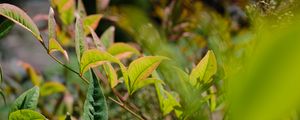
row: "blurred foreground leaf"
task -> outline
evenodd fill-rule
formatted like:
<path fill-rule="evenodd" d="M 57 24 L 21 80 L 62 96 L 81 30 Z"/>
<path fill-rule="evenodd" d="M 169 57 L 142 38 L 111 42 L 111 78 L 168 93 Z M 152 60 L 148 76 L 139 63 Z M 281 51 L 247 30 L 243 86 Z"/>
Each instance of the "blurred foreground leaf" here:
<path fill-rule="evenodd" d="M 244 68 L 238 71 L 229 80 L 229 96 L 231 105 L 231 109 L 230 119 L 235 120 L 266 120 L 289 119 L 291 118 L 291 113 L 295 112 L 300 107 L 300 95 L 299 91 L 300 77 L 299 70 L 300 72 L 300 33 L 299 35 L 300 27 L 299 17 L 298 14 L 294 21 L 284 25 L 285 26 L 272 24 L 272 20 L 266 20 L 261 23 L 261 25 L 266 25 L 257 30 L 257 46 L 255 46 L 255 51 L 247 61 Z"/>

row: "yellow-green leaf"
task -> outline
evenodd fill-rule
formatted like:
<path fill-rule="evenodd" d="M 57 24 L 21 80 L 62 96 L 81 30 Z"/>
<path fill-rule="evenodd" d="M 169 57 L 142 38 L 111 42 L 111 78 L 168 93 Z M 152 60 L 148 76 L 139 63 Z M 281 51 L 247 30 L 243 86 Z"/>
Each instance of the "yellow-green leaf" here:
<path fill-rule="evenodd" d="M 41 114 L 35 111 L 27 109 L 22 109 L 24 110 L 19 110 L 11 113 L 9 116 L 9 120 L 46 120 L 46 118 Z"/>
<path fill-rule="evenodd" d="M 100 65 L 106 62 L 112 62 L 120 64 L 120 61 L 113 56 L 106 52 L 95 49 L 91 49 L 91 50 L 84 51 L 80 62 L 80 73 L 82 74 L 90 68 L 93 67 Z"/>
<path fill-rule="evenodd" d="M 22 10 L 19 8 L 13 5 L 4 3 L 2 4 L 0 4 L 0 15 L 1 15 L 11 20 L 17 24 L 21 26 L 31 32 L 39 41 L 43 41 L 40 35 L 39 29 L 37 27 L 30 17 Z"/>
<path fill-rule="evenodd" d="M 90 31 L 88 27 L 90 27 L 94 30 L 96 29 L 98 25 L 100 20 L 102 17 L 102 15 L 100 14 L 96 14 L 94 15 L 90 15 L 84 18 L 83 21 L 85 35 L 87 35 L 91 32 Z"/>
<path fill-rule="evenodd" d="M 57 8 L 59 13 L 60 18 L 65 25 L 71 25 L 69 24 L 73 23 L 73 21 L 75 17 L 74 18 L 75 4 L 75 0 L 53 0 L 52 4 L 53 3 Z"/>
<path fill-rule="evenodd" d="M 64 85 L 58 82 L 47 82 L 42 85 L 41 86 L 40 92 L 41 96 L 46 96 L 51 95 L 57 93 L 64 92 L 66 89 Z"/>
<path fill-rule="evenodd" d="M 190 83 L 195 86 L 198 83 L 209 83 L 211 81 L 211 77 L 217 72 L 217 64 L 215 56 L 213 52 L 214 51 L 208 51 L 206 55 L 204 57 L 199 63 L 192 71 L 190 75 Z"/>
<path fill-rule="evenodd" d="M 147 56 L 138 59 L 132 62 L 129 66 L 128 71 L 130 86 L 131 88 L 129 90 L 132 95 L 132 87 L 133 89 L 136 84 L 135 83 L 139 82 L 139 81 L 147 78 L 158 66 L 161 62 L 162 60 L 167 59 L 166 57 L 158 56 Z"/>
<path fill-rule="evenodd" d="M 25 69 L 31 80 L 33 85 L 37 86 L 41 86 L 40 85 L 43 79 L 41 75 L 39 75 L 36 71 L 31 65 L 27 63 L 22 62 L 19 64 L 21 64 L 24 69 Z"/>
<path fill-rule="evenodd" d="M 103 66 L 109 81 L 111 88 L 113 88 L 119 83 L 118 78 L 118 77 L 115 70 L 111 64 L 109 63 L 105 63 Z"/>
<path fill-rule="evenodd" d="M 68 62 L 69 60 L 69 59 L 67 51 L 62 48 L 62 47 L 55 39 L 51 38 L 49 41 L 49 49 L 48 47 L 49 51 L 50 54 L 57 51 L 62 53 Z"/>
<path fill-rule="evenodd" d="M 131 55 L 136 54 L 136 55 L 140 55 L 140 53 L 137 49 L 130 45 L 125 43 L 116 43 L 114 44 L 113 44 L 109 47 L 107 51 L 111 54 L 119 59 L 131 57 Z"/>

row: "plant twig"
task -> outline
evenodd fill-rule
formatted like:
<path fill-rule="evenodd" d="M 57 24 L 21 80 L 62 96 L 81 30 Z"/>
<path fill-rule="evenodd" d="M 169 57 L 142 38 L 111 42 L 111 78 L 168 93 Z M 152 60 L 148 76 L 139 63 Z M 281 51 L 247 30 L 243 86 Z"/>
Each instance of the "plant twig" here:
<path fill-rule="evenodd" d="M 116 100 L 110 97 L 108 98 L 123 108 L 128 111 L 133 115 L 140 120 L 146 120 L 143 118 L 139 115 L 131 110 L 123 103 L 119 102 Z"/>
<path fill-rule="evenodd" d="M 51 54 L 50 53 L 48 49 L 43 41 L 40 41 L 40 42 L 45 50 L 46 50 L 48 55 L 54 60 L 65 68 L 69 70 L 77 75 L 87 84 L 89 84 L 89 81 L 85 78 L 78 72 L 74 70 L 68 66 L 63 63 L 54 56 Z"/>

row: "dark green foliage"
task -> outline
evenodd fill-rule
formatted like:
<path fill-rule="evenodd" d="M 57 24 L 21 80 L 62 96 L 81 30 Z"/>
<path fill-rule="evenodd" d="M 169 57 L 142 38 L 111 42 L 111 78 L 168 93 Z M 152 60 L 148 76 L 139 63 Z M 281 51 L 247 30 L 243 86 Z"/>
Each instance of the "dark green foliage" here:
<path fill-rule="evenodd" d="M 101 88 L 98 80 L 97 77 L 93 71 L 92 72 L 92 78 L 90 81 L 88 88 L 86 99 L 84 104 L 83 119 L 86 120 L 107 120 L 108 118 L 108 110 L 106 102 L 106 99 L 104 95 L 103 96 L 102 88 Z"/>

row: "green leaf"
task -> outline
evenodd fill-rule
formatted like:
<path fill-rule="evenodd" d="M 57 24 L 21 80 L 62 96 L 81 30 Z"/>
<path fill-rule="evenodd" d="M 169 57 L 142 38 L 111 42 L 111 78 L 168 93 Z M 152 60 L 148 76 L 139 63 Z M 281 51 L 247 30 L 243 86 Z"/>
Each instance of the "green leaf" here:
<path fill-rule="evenodd" d="M 14 24 L 14 22 L 10 20 L 6 19 L 8 20 L 4 20 L 4 21 L 0 23 L 0 38 L 2 38 L 7 34 L 8 34 L 9 31 L 13 28 Z"/>
<path fill-rule="evenodd" d="M 24 110 L 18 110 L 14 112 L 12 112 L 9 116 L 9 120 L 46 120 L 46 118 L 41 114 L 35 111 L 27 109 L 22 109 Z"/>
<path fill-rule="evenodd" d="M 109 47 L 107 51 L 111 54 L 119 59 L 126 58 L 127 58 L 134 54 L 139 55 L 140 55 L 140 52 L 135 48 L 125 43 L 117 43 L 113 44 Z"/>
<path fill-rule="evenodd" d="M 62 53 L 67 61 L 69 61 L 69 59 L 67 51 L 62 48 L 62 46 L 58 43 L 59 42 L 54 39 L 52 37 L 49 41 L 49 48 L 48 49 L 50 54 L 56 52 L 57 51 Z"/>
<path fill-rule="evenodd" d="M 79 63 L 81 58 L 81 57 L 85 49 L 85 36 L 84 34 L 82 21 L 79 16 L 77 16 L 75 26 L 75 45 L 76 53 Z"/>
<path fill-rule="evenodd" d="M 113 88 L 119 83 L 118 78 L 118 77 L 115 70 L 111 64 L 109 63 L 105 63 L 103 66 L 109 81 L 111 89 L 112 88 Z"/>
<path fill-rule="evenodd" d="M 0 4 L 0 15 L 1 15 L 9 19 L 19 25 L 31 32 L 39 41 L 43 41 L 40 35 L 40 33 L 37 27 L 30 17 L 22 10 L 19 8 L 13 5 L 8 4 L 4 3 L 2 4 Z"/>
<path fill-rule="evenodd" d="M 108 48 L 110 45 L 111 47 L 111 45 L 114 41 L 114 36 L 115 28 L 116 27 L 112 26 L 108 28 L 102 35 L 100 39 L 102 41 L 105 46 L 105 48 Z"/>
<path fill-rule="evenodd" d="M 39 95 L 39 87 L 36 86 L 28 90 L 21 95 L 16 99 L 11 107 L 10 113 L 11 112 L 12 112 L 23 109 L 28 109 L 35 110 L 37 106 Z"/>
<path fill-rule="evenodd" d="M 130 86 L 129 90 L 131 95 L 134 92 L 132 91 L 137 82 L 139 82 L 139 81 L 147 78 L 158 66 L 161 62 L 162 60 L 167 59 L 166 57 L 158 56 L 147 56 L 138 59 L 132 62 L 129 66 L 128 71 Z"/>
<path fill-rule="evenodd" d="M 86 71 L 91 67 L 94 67 L 102 64 L 106 62 L 112 62 L 120 64 L 120 61 L 113 56 L 106 52 L 101 51 L 96 49 L 90 49 L 92 50 L 88 50 L 83 53 L 80 64 L 80 73 L 82 74 Z"/>
<path fill-rule="evenodd" d="M 208 51 L 206 55 L 204 57 L 199 63 L 192 71 L 190 75 L 190 83 L 195 86 L 195 85 L 203 83 L 209 83 L 211 81 L 211 77 L 217 72 L 217 64 L 215 56 L 213 52 L 214 51 Z"/>
<path fill-rule="evenodd" d="M 88 88 L 87 95 L 84 105 L 83 119 L 86 120 L 107 120 L 108 118 L 108 110 L 105 97 L 102 91 L 102 89 L 96 76 L 94 72 L 92 70 L 92 76 L 93 76 L 91 80 Z"/>
<path fill-rule="evenodd" d="M 106 49 L 104 45 L 98 36 L 95 32 L 91 27 L 88 27 L 92 35 L 94 44 L 95 44 L 96 48 L 102 51 L 104 51 Z"/>
<path fill-rule="evenodd" d="M 51 95 L 55 93 L 57 93 L 64 92 L 66 89 L 64 85 L 58 82 L 48 82 L 44 83 L 42 86 L 41 84 L 41 88 L 40 90 L 41 96 L 46 96 Z"/>
<path fill-rule="evenodd" d="M 84 4 L 83 4 L 82 0 L 78 0 L 77 10 L 78 10 L 80 17 L 86 17 L 87 15 L 86 11 L 85 10 Z"/>
<path fill-rule="evenodd" d="M 175 110 L 176 105 L 178 107 L 180 107 L 180 105 L 178 101 L 177 101 L 173 95 L 164 89 L 162 84 L 160 83 L 156 83 L 155 86 L 159 101 L 160 107 L 163 113 L 163 117 L 164 116 L 168 114 L 174 110 Z"/>
<path fill-rule="evenodd" d="M 75 4 L 75 0 L 53 0 L 52 4 L 53 3 L 57 8 L 59 13 L 60 18 L 65 25 L 69 25 L 73 23 L 75 16 L 74 18 Z"/>
<path fill-rule="evenodd" d="M 96 14 L 94 15 L 90 15 L 86 17 L 83 19 L 84 31 L 85 35 L 87 35 L 91 32 L 90 31 L 88 27 L 90 27 L 94 30 L 96 29 L 98 25 L 100 20 L 102 17 L 102 15 L 100 14 Z"/>
<path fill-rule="evenodd" d="M 55 39 L 56 39 L 56 22 L 54 16 L 54 10 L 50 7 L 49 11 L 48 22 L 48 39 L 52 39 L 50 38 Z"/>
<path fill-rule="evenodd" d="M 25 69 L 31 80 L 32 84 L 36 86 L 40 86 L 40 85 L 43 80 L 42 76 L 38 74 L 36 70 L 29 64 L 27 63 L 22 62 L 19 64 L 21 64 L 24 69 Z"/>
<path fill-rule="evenodd" d="M 148 85 L 158 83 L 163 83 L 163 81 L 155 78 L 146 78 L 148 79 L 141 80 L 136 82 L 136 85 L 133 86 L 132 94 L 133 93 L 139 89 L 140 89 Z"/>

